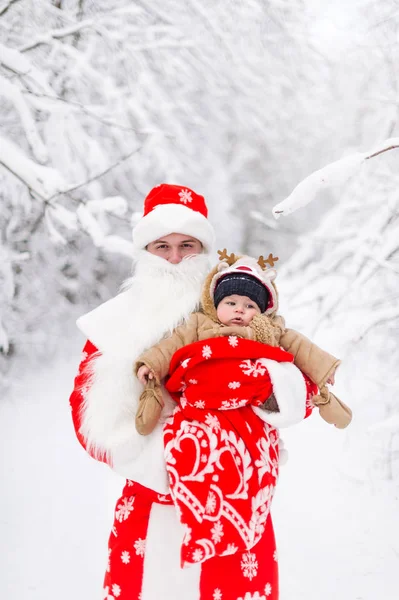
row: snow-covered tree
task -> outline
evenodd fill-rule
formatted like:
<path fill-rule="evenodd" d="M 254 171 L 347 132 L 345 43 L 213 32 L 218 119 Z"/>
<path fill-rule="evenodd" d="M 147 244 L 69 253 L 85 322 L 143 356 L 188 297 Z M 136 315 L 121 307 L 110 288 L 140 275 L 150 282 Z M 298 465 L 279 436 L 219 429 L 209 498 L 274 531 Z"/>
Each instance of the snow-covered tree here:
<path fill-rule="evenodd" d="M 172 0 L 159 0 L 149 3 L 118 0 L 91 2 L 84 0 L 4 0 L 0 6 L 0 92 L 1 114 L 0 168 L 0 227 L 2 296 L 1 301 L 1 345 L 3 356 L 10 357 L 16 352 L 31 356 L 52 351 L 63 327 L 78 311 L 115 291 L 118 283 L 130 270 L 130 223 L 149 188 L 162 181 L 182 182 L 207 196 L 212 220 L 217 222 L 220 244 L 232 239 L 235 247 L 252 245 L 264 231 L 251 216 L 251 210 L 274 204 L 276 190 L 293 181 L 303 137 L 308 117 L 319 110 L 325 78 L 317 76 L 318 55 L 308 43 L 302 0 L 281 0 L 219 3 Z M 308 93 L 310 85 L 319 93 L 313 112 Z M 283 160 L 291 166 L 281 169 Z"/>
<path fill-rule="evenodd" d="M 397 2 L 388 0 L 383 2 L 360 2 L 351 7 L 348 29 L 355 35 L 345 37 L 341 49 L 330 42 L 326 43 L 317 31 L 317 46 L 328 55 L 332 96 L 328 106 L 324 145 L 330 145 L 330 155 L 320 152 L 319 170 L 308 169 L 306 178 L 300 176 L 287 194 L 281 195 L 274 210 L 276 215 L 288 215 L 300 208 L 295 214 L 312 225 L 311 229 L 305 228 L 289 260 L 280 271 L 281 301 L 289 324 L 298 327 L 320 344 L 345 359 L 338 376 L 338 391 L 353 408 L 355 417 L 346 437 L 347 448 L 351 451 L 345 456 L 352 476 L 361 479 L 368 476 L 399 480 L 399 377 L 396 369 L 399 359 L 399 311 L 397 306 L 399 294 L 399 199 L 398 192 L 399 120 L 397 94 L 399 80 L 397 39 L 399 28 Z M 265 233 L 272 228 L 270 213 L 258 209 L 254 217 L 265 226 Z M 295 226 L 290 215 L 274 226 L 276 232 L 293 230 Z M 285 237 L 281 235 L 272 251 L 281 255 L 285 245 Z M 330 123 L 335 123 L 337 135 L 331 135 Z M 321 137 L 314 148 L 320 151 Z"/>
<path fill-rule="evenodd" d="M 344 359 L 338 379 L 342 392 L 355 412 L 355 420 L 348 434 L 356 456 L 363 454 L 362 468 L 366 462 L 364 456 L 370 457 L 369 467 L 384 477 L 399 478 L 399 375 L 397 367 L 399 360 L 399 180 L 396 156 L 392 157 L 393 165 L 385 156 L 363 165 L 361 170 L 334 200 L 334 206 L 315 231 L 306 235 L 300 248 L 292 257 L 284 272 L 284 293 L 297 325 L 307 324 L 308 333 L 322 345 L 328 345 Z M 364 471 L 356 474 L 364 477 Z"/>

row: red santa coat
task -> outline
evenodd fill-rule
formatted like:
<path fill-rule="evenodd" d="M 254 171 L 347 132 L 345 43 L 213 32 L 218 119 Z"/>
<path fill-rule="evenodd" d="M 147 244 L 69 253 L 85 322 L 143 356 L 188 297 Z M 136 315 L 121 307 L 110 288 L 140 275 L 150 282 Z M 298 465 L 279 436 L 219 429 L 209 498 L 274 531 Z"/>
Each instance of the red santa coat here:
<path fill-rule="evenodd" d="M 150 436 L 140 437 L 135 430 L 134 419 L 137 403 L 142 387 L 132 374 L 133 365 L 142 351 L 155 343 L 168 331 L 176 326 L 196 308 L 204 273 L 208 269 L 203 257 L 198 257 L 194 276 L 191 270 L 192 264 L 182 264 L 182 277 L 180 282 L 175 279 L 171 280 L 164 260 L 143 252 L 144 261 L 140 261 L 131 288 L 80 319 L 78 325 L 88 339 L 70 400 L 74 425 L 78 439 L 91 456 L 106 463 L 128 480 L 122 496 L 116 504 L 115 519 L 109 542 L 109 562 L 104 584 L 104 597 L 108 599 L 133 600 L 223 600 L 278 599 L 277 559 L 271 518 L 267 520 L 265 533 L 256 546 L 247 552 L 212 559 L 185 569 L 180 569 L 180 548 L 184 533 L 169 496 L 169 484 L 165 466 L 162 430 L 165 419 L 173 413 L 173 401 L 167 398 L 163 420 Z M 158 290 L 164 290 L 161 298 Z"/>
<path fill-rule="evenodd" d="M 258 542 L 250 549 L 221 557 L 214 557 L 202 564 L 197 564 L 187 569 L 179 570 L 180 550 L 183 534 L 169 494 L 160 494 L 128 479 L 122 496 L 116 504 L 114 524 L 109 541 L 109 559 L 104 585 L 105 598 L 109 600 L 150 600 L 157 597 L 167 600 L 201 600 L 217 598 L 228 600 L 255 598 L 278 599 L 278 573 L 276 549 L 273 529 L 270 516 L 264 521 L 262 534 Z M 89 392 L 95 373 L 91 364 L 99 359 L 99 352 L 91 342 L 87 342 L 71 398 L 72 416 L 79 441 L 93 456 L 112 465 L 111 457 L 88 449 L 81 428 L 85 394 Z M 273 449 L 275 460 L 278 456 L 277 432 L 273 435 L 269 427 L 268 436 L 273 438 Z M 165 428 L 166 440 L 170 439 L 170 423 Z M 277 465 L 275 461 L 273 477 L 277 476 Z M 228 339 L 212 341 L 220 345 Z M 255 364 L 251 374 L 262 366 Z M 173 378 L 169 387 L 173 393 Z M 255 341 L 246 343 L 258 345 Z"/>
<path fill-rule="evenodd" d="M 109 600 L 153 600 L 158 597 L 167 600 L 204 600 L 216 598 L 223 600 L 242 600 L 267 598 L 273 600 L 278 600 L 278 571 L 276 549 L 272 521 L 268 517 L 262 537 L 255 547 L 247 551 L 224 557 L 215 557 L 202 564 L 197 564 L 185 569 L 180 568 L 180 553 L 184 530 L 180 523 L 170 495 L 157 492 L 128 479 L 121 498 L 116 503 L 114 522 L 108 544 L 108 563 L 104 583 L 104 599 Z M 83 352 L 83 357 L 70 399 L 73 420 L 79 441 L 92 456 L 107 463 L 112 467 L 112 461 L 105 453 L 101 454 L 88 447 L 81 430 L 85 394 L 89 392 L 93 371 L 90 363 L 98 359 L 98 350 L 91 342 L 87 342 Z M 151 468 L 151 464 L 146 463 L 147 468 Z"/>

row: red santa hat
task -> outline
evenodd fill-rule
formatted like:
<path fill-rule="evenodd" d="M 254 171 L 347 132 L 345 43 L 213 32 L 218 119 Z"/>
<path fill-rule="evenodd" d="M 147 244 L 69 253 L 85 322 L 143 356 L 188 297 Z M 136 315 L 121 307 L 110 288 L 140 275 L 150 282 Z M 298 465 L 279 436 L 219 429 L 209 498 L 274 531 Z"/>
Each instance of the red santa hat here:
<path fill-rule="evenodd" d="M 214 242 L 214 230 L 207 218 L 208 212 L 204 197 L 197 194 L 192 190 L 183 186 L 167 184 L 162 184 L 153 188 L 144 200 L 144 215 L 133 229 L 133 240 L 134 252 L 143 249 L 150 243 L 172 233 L 184 234 L 197 239 L 201 242 L 206 252 L 210 252 Z"/>

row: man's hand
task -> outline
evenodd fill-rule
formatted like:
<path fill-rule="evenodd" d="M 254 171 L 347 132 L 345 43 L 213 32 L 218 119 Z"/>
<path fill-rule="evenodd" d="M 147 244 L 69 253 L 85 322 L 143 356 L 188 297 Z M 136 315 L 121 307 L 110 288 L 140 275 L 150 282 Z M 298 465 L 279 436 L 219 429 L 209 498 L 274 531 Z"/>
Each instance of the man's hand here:
<path fill-rule="evenodd" d="M 147 381 L 152 379 L 154 378 L 154 374 L 151 370 L 147 365 L 143 365 L 138 369 L 137 373 L 137 377 L 142 384 L 146 385 Z"/>

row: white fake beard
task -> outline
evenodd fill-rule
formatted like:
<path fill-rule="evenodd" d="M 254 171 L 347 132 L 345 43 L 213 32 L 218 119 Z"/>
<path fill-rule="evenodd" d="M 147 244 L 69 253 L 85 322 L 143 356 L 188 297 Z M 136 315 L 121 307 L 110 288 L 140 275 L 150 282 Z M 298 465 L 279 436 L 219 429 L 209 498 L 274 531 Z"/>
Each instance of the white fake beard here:
<path fill-rule="evenodd" d="M 205 278 L 210 268 L 208 255 L 202 254 L 187 257 L 178 264 L 172 264 L 164 259 L 143 250 L 135 257 L 135 274 L 123 284 L 122 289 L 129 297 L 130 308 L 126 327 L 133 352 L 135 356 L 158 341 L 180 324 L 194 311 L 199 307 L 201 290 Z"/>
<path fill-rule="evenodd" d="M 163 457 L 162 436 L 156 435 L 143 438 L 135 431 L 134 416 L 139 397 L 144 388 L 133 375 L 134 364 L 141 353 L 158 342 L 198 308 L 202 285 L 209 268 L 207 255 L 197 255 L 186 259 L 177 265 L 172 265 L 163 259 L 143 251 L 136 257 L 136 274 L 123 285 L 124 290 L 119 296 L 104 304 L 100 318 L 95 313 L 89 328 L 98 333 L 102 327 L 100 353 L 91 363 L 92 381 L 89 391 L 85 394 L 80 431 L 86 440 L 87 446 L 95 455 L 105 453 L 113 464 L 113 468 L 123 476 L 141 481 L 144 485 L 167 492 L 167 480 Z M 145 447 L 158 458 L 149 472 L 145 464 L 135 460 Z M 164 416 L 171 415 L 173 402 L 165 396 Z M 156 448 L 148 444 L 148 440 L 153 440 Z"/>

